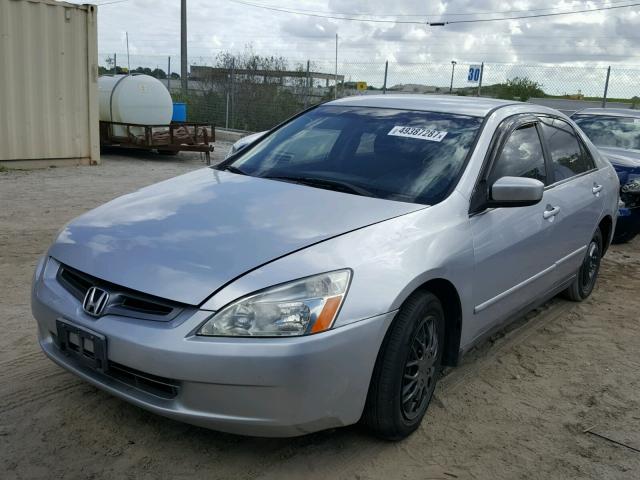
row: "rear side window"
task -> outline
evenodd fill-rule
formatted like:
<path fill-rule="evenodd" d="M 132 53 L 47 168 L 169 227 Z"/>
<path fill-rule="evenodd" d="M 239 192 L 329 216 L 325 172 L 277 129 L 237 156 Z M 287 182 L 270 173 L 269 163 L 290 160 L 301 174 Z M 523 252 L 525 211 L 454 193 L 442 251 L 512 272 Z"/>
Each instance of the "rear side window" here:
<path fill-rule="evenodd" d="M 555 119 L 544 119 L 542 122 L 543 133 L 548 145 L 554 171 L 555 181 L 560 181 L 588 171 L 595 168 L 593 161 L 590 156 L 585 151 L 581 145 L 572 127 L 567 123 L 561 120 Z"/>
<path fill-rule="evenodd" d="M 489 177 L 489 184 L 492 185 L 495 181 L 504 176 L 523 177 L 536 179 L 546 183 L 547 178 L 543 151 L 540 139 L 535 125 L 529 125 L 520 128 L 512 132 L 505 144 L 501 153 L 494 165 L 491 173 Z"/>

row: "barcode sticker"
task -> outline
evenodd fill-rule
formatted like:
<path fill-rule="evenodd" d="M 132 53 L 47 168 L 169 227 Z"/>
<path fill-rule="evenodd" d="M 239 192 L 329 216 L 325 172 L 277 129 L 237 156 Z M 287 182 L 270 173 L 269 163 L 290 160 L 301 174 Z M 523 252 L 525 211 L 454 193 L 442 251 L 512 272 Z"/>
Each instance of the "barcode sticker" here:
<path fill-rule="evenodd" d="M 388 133 L 388 135 L 432 141 L 436 142 L 440 142 L 444 139 L 448 132 L 418 127 L 400 126 L 394 126 Z"/>

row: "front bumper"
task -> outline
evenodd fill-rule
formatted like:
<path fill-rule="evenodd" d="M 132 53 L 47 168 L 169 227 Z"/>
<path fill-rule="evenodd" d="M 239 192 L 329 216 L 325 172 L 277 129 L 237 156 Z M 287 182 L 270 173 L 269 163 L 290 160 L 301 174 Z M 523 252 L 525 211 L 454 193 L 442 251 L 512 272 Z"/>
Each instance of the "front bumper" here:
<path fill-rule="evenodd" d="M 112 315 L 107 315 L 97 319 L 86 315 L 81 308 L 80 302 L 59 285 L 53 276 L 45 271 L 34 283 L 32 295 L 32 310 L 38 324 L 39 342 L 46 355 L 58 364 L 92 384 L 124 400 L 161 415 L 189 423 L 231 433 L 261 436 L 294 436 L 355 423 L 361 416 L 378 350 L 395 312 L 380 315 L 319 334 L 294 338 L 218 338 L 193 336 L 192 332 L 211 312 L 193 311 L 170 322 L 147 321 Z M 135 382 L 129 382 L 108 373 L 101 373 L 84 365 L 58 348 L 55 339 L 57 319 L 63 319 L 107 337 L 107 354 L 110 362 L 150 378 L 166 380 L 175 386 L 175 396 L 159 395 Z"/>
<path fill-rule="evenodd" d="M 632 209 L 620 209 L 619 215 L 617 220 L 616 229 L 616 235 L 640 234 L 640 208 L 636 208 Z"/>

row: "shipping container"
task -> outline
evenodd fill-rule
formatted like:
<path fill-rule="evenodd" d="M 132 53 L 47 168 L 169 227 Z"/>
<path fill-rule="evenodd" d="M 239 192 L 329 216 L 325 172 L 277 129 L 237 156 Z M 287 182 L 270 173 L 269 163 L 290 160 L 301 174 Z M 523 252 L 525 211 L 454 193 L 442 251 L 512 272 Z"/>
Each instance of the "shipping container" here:
<path fill-rule="evenodd" d="M 97 82 L 97 7 L 93 5 L 79 5 L 49 0 L 0 0 L 0 165 L 24 168 L 71 164 L 98 164 L 100 160 Z"/>

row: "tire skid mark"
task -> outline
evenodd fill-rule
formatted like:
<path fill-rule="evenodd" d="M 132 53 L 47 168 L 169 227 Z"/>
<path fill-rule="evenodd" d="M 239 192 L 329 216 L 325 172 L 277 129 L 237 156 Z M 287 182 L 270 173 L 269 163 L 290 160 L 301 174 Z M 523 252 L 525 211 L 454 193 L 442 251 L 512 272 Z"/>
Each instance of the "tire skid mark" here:
<path fill-rule="evenodd" d="M 23 366 L 35 363 L 46 358 L 43 352 L 38 349 L 38 350 L 4 361 L 0 361 L 0 369 Z"/>
<path fill-rule="evenodd" d="M 69 373 L 61 368 L 51 368 L 55 365 L 43 363 L 43 365 L 39 365 L 37 369 L 32 368 L 28 369 L 17 369 L 3 376 L 3 381 L 14 381 L 18 380 L 21 384 L 25 382 L 46 379 L 63 375 Z"/>
<path fill-rule="evenodd" d="M 64 382 L 57 383 L 52 387 L 41 389 L 37 393 L 33 393 L 33 389 L 28 386 L 5 395 L 0 391 L 0 415 L 15 409 L 26 406 L 33 403 L 53 397 L 63 392 L 87 385 L 79 379 L 72 378 Z"/>

